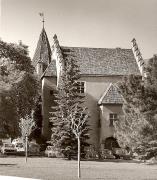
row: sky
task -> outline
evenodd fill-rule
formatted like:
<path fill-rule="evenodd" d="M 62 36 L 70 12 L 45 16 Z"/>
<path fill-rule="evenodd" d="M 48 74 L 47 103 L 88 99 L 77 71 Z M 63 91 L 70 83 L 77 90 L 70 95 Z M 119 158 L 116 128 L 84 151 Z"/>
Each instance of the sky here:
<path fill-rule="evenodd" d="M 131 48 L 131 41 L 134 37 L 136 39 L 144 59 L 148 59 L 157 53 L 157 0 L 0 0 L 0 38 L 7 42 L 18 43 L 20 39 L 25 44 L 29 45 L 30 56 L 33 57 L 33 56 L 42 27 L 41 17 L 39 16 L 39 12 L 44 12 L 45 18 L 45 27 L 51 46 L 52 44 L 52 39 L 54 34 L 57 34 L 60 44 L 65 46 L 82 47 L 114 48 L 118 47 L 123 48 Z"/>

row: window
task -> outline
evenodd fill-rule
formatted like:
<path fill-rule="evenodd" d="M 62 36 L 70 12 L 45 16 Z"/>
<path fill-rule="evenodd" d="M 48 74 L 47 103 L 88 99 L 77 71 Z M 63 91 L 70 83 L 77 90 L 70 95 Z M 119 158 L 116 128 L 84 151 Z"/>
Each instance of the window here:
<path fill-rule="evenodd" d="M 85 82 L 77 82 L 77 92 L 81 94 L 85 92 Z"/>
<path fill-rule="evenodd" d="M 53 90 L 50 90 L 50 95 L 53 95 Z"/>
<path fill-rule="evenodd" d="M 109 114 L 109 119 L 110 123 L 109 126 L 112 127 L 113 127 L 113 122 L 117 120 L 118 118 L 117 114 L 113 113 Z"/>
<path fill-rule="evenodd" d="M 52 128 L 52 122 L 48 122 L 48 127 L 51 128 Z"/>
<path fill-rule="evenodd" d="M 99 119 L 98 124 L 98 128 L 101 128 L 101 119 Z"/>

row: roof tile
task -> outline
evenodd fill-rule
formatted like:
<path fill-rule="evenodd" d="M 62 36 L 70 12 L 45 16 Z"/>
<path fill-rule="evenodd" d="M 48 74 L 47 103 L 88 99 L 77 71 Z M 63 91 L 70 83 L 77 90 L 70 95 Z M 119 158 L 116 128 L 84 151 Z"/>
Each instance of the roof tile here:
<path fill-rule="evenodd" d="M 61 50 L 64 51 L 68 51 L 69 54 L 73 56 L 79 66 L 80 72 L 83 75 L 100 76 L 104 76 L 125 75 L 129 75 L 131 74 L 140 75 L 140 72 L 135 59 L 133 53 L 131 49 L 126 49 L 116 48 L 112 49 L 106 48 L 95 48 L 75 47 L 69 47 L 61 46 Z M 46 71 L 45 76 L 49 76 L 53 73 L 56 77 L 56 66 L 52 68 L 52 63 L 51 65 Z M 55 72 L 48 72 L 50 71 L 54 70 L 53 71 Z M 53 64 L 54 66 L 54 61 Z"/>
<path fill-rule="evenodd" d="M 66 47 L 62 46 L 61 48 L 63 51 L 68 49 L 71 53 L 77 60 L 78 65 L 80 69 L 81 74 L 88 75 L 124 75 L 135 74 L 140 75 L 140 71 L 139 70 L 135 59 L 133 53 L 131 49 L 125 49 L 117 48 L 113 49 L 101 48 L 94 48 L 74 47 Z"/>
<path fill-rule="evenodd" d="M 51 50 L 49 42 L 45 29 L 43 28 L 39 38 L 35 53 L 33 58 L 32 63 L 35 67 L 39 61 L 40 62 L 44 63 L 44 64 L 47 68 L 48 63 L 49 64 L 51 60 Z"/>
<path fill-rule="evenodd" d="M 42 76 L 57 76 L 56 65 L 56 61 L 54 60 L 52 60 L 51 63 L 50 63 Z"/>
<path fill-rule="evenodd" d="M 111 83 L 108 88 L 104 93 L 98 102 L 99 105 L 104 104 L 123 104 L 124 101 L 122 96 L 118 91 L 117 87 Z"/>

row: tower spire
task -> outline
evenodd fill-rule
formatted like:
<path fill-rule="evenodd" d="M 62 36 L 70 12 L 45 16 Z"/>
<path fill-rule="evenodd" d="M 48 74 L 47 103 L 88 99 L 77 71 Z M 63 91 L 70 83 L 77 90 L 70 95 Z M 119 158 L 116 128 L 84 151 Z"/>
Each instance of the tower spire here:
<path fill-rule="evenodd" d="M 42 19 L 43 27 L 44 29 L 45 18 L 44 17 L 44 13 L 42 12 L 43 13 L 39 13 L 39 14 Z"/>
<path fill-rule="evenodd" d="M 42 75 L 42 74 L 46 69 L 50 63 L 51 61 L 51 48 L 49 42 L 44 26 L 44 20 L 43 13 L 39 13 L 40 16 L 42 17 L 43 27 L 41 32 L 39 38 L 36 49 L 34 55 L 32 62 L 34 67 L 36 68 L 37 74 Z"/>

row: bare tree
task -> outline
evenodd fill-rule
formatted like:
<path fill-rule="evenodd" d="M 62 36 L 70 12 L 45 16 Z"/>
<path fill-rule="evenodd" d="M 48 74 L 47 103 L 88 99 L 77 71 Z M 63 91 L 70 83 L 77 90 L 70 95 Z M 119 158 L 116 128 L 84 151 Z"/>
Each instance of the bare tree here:
<path fill-rule="evenodd" d="M 80 141 L 81 134 L 87 129 L 87 126 L 85 125 L 89 116 L 89 114 L 85 112 L 87 108 L 82 109 L 82 108 L 77 105 L 79 104 L 77 104 L 74 109 L 74 111 L 72 111 L 70 115 L 71 121 L 71 127 L 72 131 L 75 135 L 77 139 L 78 143 L 78 178 L 82 177 L 81 176 L 80 161 L 80 157 L 81 153 L 80 146 L 81 142 Z M 80 110 L 81 108 L 81 112 Z"/>
<path fill-rule="evenodd" d="M 25 139 L 25 160 L 27 163 L 28 151 L 28 137 L 35 128 L 35 123 L 32 117 L 33 112 L 31 115 L 26 115 L 25 118 L 21 118 L 21 123 L 20 121 L 19 126 L 21 130 L 22 138 Z"/>

